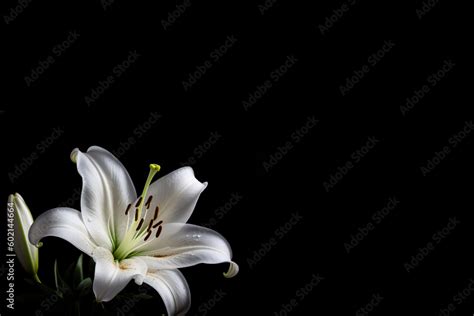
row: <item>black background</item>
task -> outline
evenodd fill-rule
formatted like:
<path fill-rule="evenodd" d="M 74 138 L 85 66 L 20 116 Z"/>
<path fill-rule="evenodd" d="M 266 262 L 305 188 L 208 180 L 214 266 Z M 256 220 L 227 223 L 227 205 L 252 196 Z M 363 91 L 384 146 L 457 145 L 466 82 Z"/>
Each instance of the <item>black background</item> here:
<path fill-rule="evenodd" d="M 163 23 L 181 2 L 138 3 L 116 0 L 105 9 L 100 1 L 66 3 L 62 1 L 37 2 L 33 0 L 12 22 L 2 24 L 2 105 L 0 117 L 3 174 L 2 201 L 12 192 L 21 192 L 35 216 L 64 202 L 78 209 L 80 201 L 73 196 L 82 183 L 69 157 L 71 149 L 98 145 L 117 153 L 132 136 L 134 143 L 119 156 L 139 190 L 145 181 L 149 162 L 162 165 L 162 176 L 195 158 L 193 165 L 198 180 L 210 182 L 189 222 L 201 225 L 216 217 L 215 210 L 227 203 L 234 192 L 243 198 L 212 226 L 229 240 L 241 270 L 236 278 L 227 280 L 220 275 L 228 266 L 199 266 L 183 269 L 192 291 L 192 307 L 188 315 L 358 315 L 376 293 L 384 298 L 369 315 L 437 315 L 451 302 L 457 308 L 448 315 L 473 315 L 472 292 L 458 305 L 452 297 L 465 288 L 474 276 L 471 241 L 473 236 L 472 210 L 473 140 L 471 132 L 425 177 L 419 167 L 425 166 L 471 120 L 466 67 L 459 53 L 466 48 L 464 8 L 441 0 L 420 19 L 415 12 L 424 5 L 420 0 L 407 5 L 390 2 L 357 0 L 323 35 L 319 28 L 344 2 L 325 1 L 313 4 L 276 0 L 263 14 L 259 11 L 264 2 L 246 3 L 219 1 L 193 2 L 164 30 Z M 75 261 L 80 252 L 62 240 L 49 237 L 40 251 L 40 277 L 52 285 L 52 264 L 57 257 L 60 265 L 66 266 Z M 428 254 L 413 271 L 407 272 L 404 265 L 454 217 L 461 223 Z M 328 193 L 323 185 L 371 137 L 380 141 Z M 369 56 L 381 49 L 386 40 L 396 44 L 344 97 L 339 87 L 368 61 Z M 383 208 L 391 196 L 401 201 L 349 254 L 343 246 Z M 456 65 L 404 116 L 400 108 L 449 59 Z M 133 50 L 140 54 L 137 60 L 89 106 L 85 99 Z M 191 88 L 184 90 L 183 83 L 231 35 L 238 40 Z M 28 87 L 25 79 L 73 31 L 81 35 L 65 52 Z M 298 61 L 249 108 L 242 105 L 290 55 Z M 159 298 L 135 305 L 130 315 L 149 309 L 155 315 L 165 311 Z M 297 142 L 292 138 L 312 117 L 320 121 Z M 319 274 L 325 279 L 302 298 L 298 291 Z M 12 181 L 11 173 L 35 152 L 39 156 Z M 56 127 L 64 131 L 45 150 L 39 149 Z M 45 313 L 38 302 L 29 302 L 27 314 Z M 202 154 L 198 154 L 213 132 L 221 136 Z M 2 15 L 8 15 L 17 2 L 8 0 L 2 4 Z M 289 140 L 294 145 L 285 155 L 276 154 Z M 291 227 L 289 220 L 295 212 L 303 218 Z M 17 296 L 27 286 L 17 277 Z M 217 289 L 227 293 L 222 299 L 212 301 Z M 264 168 L 274 155 L 281 158 L 270 168 Z M 146 123 L 155 113 L 161 116 L 155 124 Z M 262 254 L 257 263 L 249 264 L 259 250 Z M 268 249 L 266 245 L 272 237 L 278 240 Z M 279 227 L 291 228 L 283 236 Z M 297 306 L 287 307 L 294 298 Z"/>

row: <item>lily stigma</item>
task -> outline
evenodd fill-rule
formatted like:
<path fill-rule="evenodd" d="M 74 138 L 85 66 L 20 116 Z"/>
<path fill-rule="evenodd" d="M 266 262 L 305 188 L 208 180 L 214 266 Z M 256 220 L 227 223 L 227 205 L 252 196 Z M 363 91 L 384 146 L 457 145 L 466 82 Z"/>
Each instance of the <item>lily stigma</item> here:
<path fill-rule="evenodd" d="M 191 215 L 200 195 L 207 186 L 207 182 L 202 183 L 195 178 L 192 168 L 184 167 L 176 170 L 152 182 L 161 166 L 154 164 L 150 164 L 150 171 L 141 195 L 137 196 L 135 188 L 127 171 L 118 159 L 105 149 L 94 145 L 84 153 L 76 149 L 71 152 L 71 160 L 76 163 L 78 171 L 84 181 L 81 196 L 81 211 L 65 207 L 54 208 L 40 215 L 34 222 L 29 232 L 29 240 L 34 245 L 41 246 L 40 240 L 48 235 L 62 238 L 93 258 L 96 264 L 93 288 L 97 301 L 104 302 L 112 300 L 132 279 L 139 285 L 146 283 L 153 287 L 161 296 L 169 315 L 182 314 L 189 309 L 191 302 L 189 287 L 183 275 L 178 269 L 202 263 L 213 264 L 229 262 L 230 266 L 225 276 L 232 277 L 238 273 L 238 265 L 231 261 L 232 253 L 230 245 L 219 233 L 207 228 L 186 223 Z"/>

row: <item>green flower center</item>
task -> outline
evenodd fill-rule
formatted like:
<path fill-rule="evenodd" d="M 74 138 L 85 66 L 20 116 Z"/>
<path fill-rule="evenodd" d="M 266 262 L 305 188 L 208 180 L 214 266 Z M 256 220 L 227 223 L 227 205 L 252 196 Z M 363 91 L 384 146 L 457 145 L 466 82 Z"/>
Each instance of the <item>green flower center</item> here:
<path fill-rule="evenodd" d="M 150 171 L 142 193 L 136 201 L 136 202 L 127 206 L 125 213 L 128 228 L 123 239 L 113 252 L 114 258 L 118 261 L 134 256 L 139 248 L 144 244 L 148 242 L 154 231 L 154 238 L 158 238 L 161 234 L 163 221 L 154 222 L 158 219 L 159 208 L 158 204 L 153 210 L 151 210 L 151 203 L 154 196 L 150 195 L 146 198 L 150 184 L 156 173 L 160 170 L 160 166 L 156 164 L 150 164 Z M 149 211 L 154 213 L 154 215 L 145 226 L 144 224 L 145 220 Z"/>

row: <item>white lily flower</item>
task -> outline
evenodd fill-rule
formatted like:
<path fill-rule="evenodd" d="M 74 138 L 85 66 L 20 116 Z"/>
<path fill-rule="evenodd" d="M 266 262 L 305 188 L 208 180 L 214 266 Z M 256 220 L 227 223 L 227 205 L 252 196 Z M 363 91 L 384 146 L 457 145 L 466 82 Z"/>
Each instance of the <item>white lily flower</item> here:
<path fill-rule="evenodd" d="M 117 158 L 103 148 L 92 145 L 85 154 L 76 149 L 71 154 L 71 158 L 76 164 L 83 181 L 81 201 L 81 212 L 73 209 L 64 207 L 52 209 L 39 216 L 30 229 L 29 237 L 31 244 L 38 245 L 43 237 L 54 236 L 64 239 L 93 258 L 96 264 L 93 288 L 97 301 L 110 301 L 133 279 L 139 285 L 145 282 L 154 288 L 161 296 L 169 315 L 184 314 L 190 307 L 190 292 L 185 278 L 177 268 L 192 266 L 201 263 L 215 264 L 230 261 L 230 269 L 224 276 L 231 277 L 238 273 L 238 265 L 231 261 L 232 254 L 230 246 L 223 236 L 212 230 L 186 223 L 192 213 L 200 195 L 208 184 L 197 181 L 191 167 L 183 167 L 151 183 L 154 176 L 160 169 L 159 165 L 150 164 L 150 172 L 142 193 L 138 198 L 133 184 L 127 171 Z"/>
<path fill-rule="evenodd" d="M 41 283 L 37 275 L 38 271 L 39 259 L 38 248 L 30 244 L 28 237 L 28 232 L 33 222 L 33 218 L 29 209 L 21 195 L 17 193 L 10 195 L 8 201 L 12 205 L 14 212 L 14 249 L 18 259 L 25 271 L 34 277 L 37 282 Z"/>

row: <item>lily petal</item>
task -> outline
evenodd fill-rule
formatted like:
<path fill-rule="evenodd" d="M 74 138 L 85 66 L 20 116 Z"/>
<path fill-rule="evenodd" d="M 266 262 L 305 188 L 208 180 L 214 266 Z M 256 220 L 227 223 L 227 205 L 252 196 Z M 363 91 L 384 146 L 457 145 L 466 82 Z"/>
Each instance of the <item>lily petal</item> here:
<path fill-rule="evenodd" d="M 93 289 L 97 302 L 106 302 L 112 300 L 132 279 L 136 279 L 136 284 L 141 284 L 143 281 L 147 272 L 147 266 L 142 260 L 135 258 L 122 260 L 121 262 L 115 261 L 111 252 L 107 249 L 99 247 L 94 250 L 92 257 L 96 263 L 94 280 L 93 283 Z"/>
<path fill-rule="evenodd" d="M 143 260 L 148 265 L 149 269 L 155 270 L 162 269 L 173 269 L 191 266 L 202 263 L 211 264 L 215 264 L 225 262 L 231 262 L 231 266 L 227 276 L 232 278 L 238 271 L 238 266 L 231 261 L 232 256 L 232 252 L 229 244 L 222 235 L 210 229 L 196 225 L 172 223 L 173 224 L 164 224 L 161 235 L 157 238 L 143 244 L 137 252 L 137 256 Z"/>
<path fill-rule="evenodd" d="M 149 272 L 143 281 L 153 287 L 160 295 L 167 310 L 168 315 L 184 315 L 189 310 L 191 303 L 191 294 L 186 280 L 181 272 L 177 270 L 163 270 L 150 273 Z"/>
<path fill-rule="evenodd" d="M 191 167 L 183 167 L 172 172 L 162 177 L 150 185 L 146 201 L 152 196 L 152 199 L 145 218 L 145 223 L 154 218 L 156 207 L 159 207 L 158 216 L 155 222 L 162 220 L 165 223 L 186 223 L 191 216 L 198 199 L 200 195 L 207 186 L 207 182 L 202 183 L 195 178 L 194 172 Z"/>
<path fill-rule="evenodd" d="M 97 244 L 106 247 L 110 250 L 121 241 L 127 228 L 127 223 L 124 214 L 128 204 L 136 200 L 136 192 L 133 184 L 127 171 L 117 158 L 109 152 L 101 147 L 93 146 L 88 149 L 87 153 L 83 153 L 76 149 L 71 154 L 72 160 L 76 162 L 78 171 L 82 177 L 83 181 L 83 187 L 81 199 L 81 207 L 83 220 L 89 232 Z"/>
<path fill-rule="evenodd" d="M 41 239 L 47 236 L 53 236 L 61 238 L 69 242 L 77 248 L 87 254 L 91 255 L 96 245 L 89 234 L 82 220 L 81 213 L 75 209 L 62 207 L 49 210 L 41 214 L 33 223 L 29 231 L 29 242 L 39 247 Z"/>

